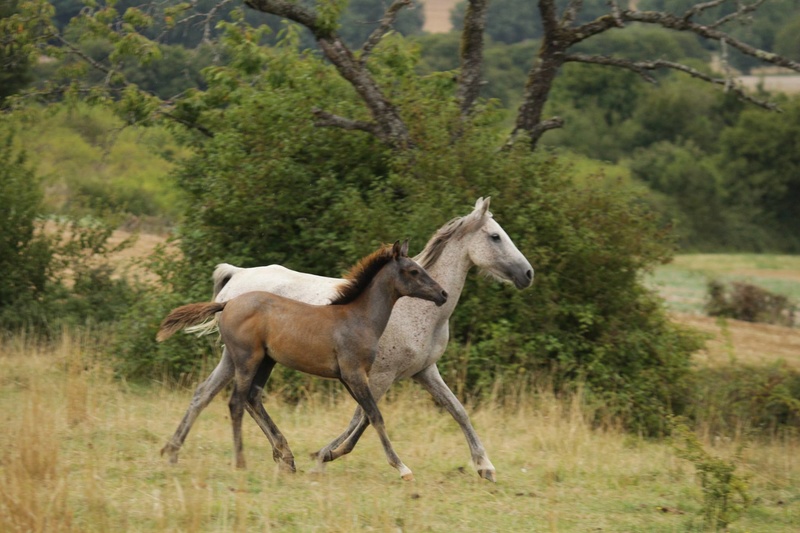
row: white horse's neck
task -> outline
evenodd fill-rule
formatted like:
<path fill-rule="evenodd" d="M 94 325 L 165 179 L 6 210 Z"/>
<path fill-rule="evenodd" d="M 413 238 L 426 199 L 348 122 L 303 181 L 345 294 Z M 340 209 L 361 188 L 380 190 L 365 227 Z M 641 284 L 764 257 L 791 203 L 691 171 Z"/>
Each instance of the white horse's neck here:
<path fill-rule="evenodd" d="M 441 320 L 448 320 L 457 305 L 469 271 L 473 265 L 466 247 L 458 240 L 447 242 L 440 255 L 432 266 L 426 269 L 433 279 L 437 281 L 448 293 L 448 301 L 442 306 L 435 309 Z"/>

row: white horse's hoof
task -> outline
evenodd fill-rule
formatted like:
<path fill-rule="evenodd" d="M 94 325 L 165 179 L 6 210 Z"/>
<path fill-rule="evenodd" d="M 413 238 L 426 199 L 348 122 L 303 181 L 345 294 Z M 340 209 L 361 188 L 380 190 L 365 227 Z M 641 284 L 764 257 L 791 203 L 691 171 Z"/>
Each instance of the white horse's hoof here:
<path fill-rule="evenodd" d="M 478 475 L 482 478 L 492 482 L 496 482 L 496 474 L 495 470 L 491 469 L 484 469 L 482 470 L 478 470 Z"/>
<path fill-rule="evenodd" d="M 402 466 L 399 468 L 400 474 L 402 479 L 406 481 L 413 481 L 414 477 L 412 472 L 409 468 L 404 465 L 400 465 Z"/>

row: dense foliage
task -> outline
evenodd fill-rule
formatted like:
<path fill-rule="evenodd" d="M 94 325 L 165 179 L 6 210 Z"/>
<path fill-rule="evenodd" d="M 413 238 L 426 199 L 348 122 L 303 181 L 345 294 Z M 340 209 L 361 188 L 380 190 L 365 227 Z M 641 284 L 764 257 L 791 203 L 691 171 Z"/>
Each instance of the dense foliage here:
<path fill-rule="evenodd" d="M 127 282 L 113 277 L 113 270 L 104 259 L 113 249 L 107 245 L 111 229 L 94 221 L 69 219 L 45 221 L 42 217 L 42 187 L 24 153 L 15 147 L 13 131 L 0 126 L 3 141 L 0 147 L 0 205 L 6 206 L 0 214 L 0 264 L 4 274 L 0 279 L 0 327 L 6 330 L 30 329 L 43 334 L 58 333 L 63 326 L 98 324 L 119 317 L 131 301 L 134 293 Z"/>
<path fill-rule="evenodd" d="M 490 13 L 490 35 L 497 42 L 486 49 L 485 96 L 465 115 L 455 98 L 459 41 L 456 35 L 416 37 L 413 44 L 398 34 L 385 35 L 377 47 L 359 52 L 359 61 L 410 130 L 411 145 L 393 150 L 362 126 L 375 118 L 356 94 L 358 88 L 319 55 L 306 31 L 250 10 L 230 9 L 229 23 L 188 25 L 156 42 L 173 19 L 195 4 L 165 4 L 163 13 L 143 13 L 128 2 L 91 5 L 75 18 L 76 2 L 55 2 L 56 23 L 75 44 L 72 51 L 47 41 L 48 60 L 36 67 L 36 96 L 74 105 L 80 97 L 115 110 L 114 132 L 81 114 L 66 114 L 82 142 L 50 146 L 30 138 L 25 144 L 47 153 L 67 151 L 100 161 L 91 172 L 72 168 L 69 156 L 45 172 L 50 183 L 68 184 L 67 201 L 52 210 L 68 216 L 81 213 L 51 238 L 43 230 L 40 184 L 10 142 L 2 153 L 5 205 L 17 194 L 25 199 L 7 222 L 19 249 L 7 256 L 9 270 L 22 265 L 3 292 L 20 298 L 1 302 L 5 326 L 53 326 L 52 317 L 96 323 L 126 314 L 115 341 L 120 373 L 130 377 L 194 373 L 218 352 L 213 340 L 180 338 L 159 346 L 152 340 L 160 319 L 175 305 L 208 298 L 212 267 L 221 260 L 245 266 L 273 263 L 333 277 L 382 242 L 410 236 L 418 251 L 433 231 L 453 216 L 465 214 L 478 196 L 491 195 L 496 216 L 538 271 L 534 288 L 519 292 L 472 275 L 452 323 L 452 342 L 441 368 L 462 396 L 481 397 L 502 381 L 545 379 L 559 392 L 583 385 L 602 407 L 599 411 L 648 434 L 664 431 L 664 414 L 683 411 L 691 396 L 688 361 L 698 339 L 668 322 L 660 303 L 642 284 L 642 274 L 672 256 L 674 222 L 681 245 L 709 249 L 797 250 L 796 173 L 785 174 L 796 162 L 797 102 L 786 100 L 786 119 L 748 109 L 730 97 L 673 75 L 659 74 L 653 89 L 628 70 L 570 63 L 560 70 L 547 112 L 565 117 L 568 127 L 547 137 L 545 149 L 533 154 L 524 141 L 502 150 L 510 109 L 517 105 L 538 43 L 501 15 L 530 13 L 507 1 L 500 15 Z M 88 261 L 106 253 L 109 230 L 96 220 L 120 212 L 142 216 L 183 213 L 176 235 L 182 256 L 157 253 L 151 265 L 160 282 L 137 291 L 112 276 L 110 268 Z M 611 31 L 592 41 L 591 52 L 640 60 L 658 57 L 681 61 L 705 73 L 710 54 L 694 37 L 634 25 L 624 33 Z M 152 126 L 165 117 L 193 153 L 181 160 L 162 129 L 136 135 L 138 144 L 176 163 L 173 177 L 181 196 L 157 183 L 171 165 L 130 171 L 139 158 L 135 150 L 117 157 L 105 136 L 123 139 L 129 125 Z M 628 166 L 634 178 L 648 187 L 645 195 L 599 177 L 577 180 L 556 153 L 564 150 Z M 344 43 L 360 43 L 384 10 L 377 1 L 350 3 L 340 30 Z M 354 131 L 314 126 L 319 110 L 363 124 Z M 320 2 L 327 33 L 345 3 Z M 398 22 L 401 33 L 418 34 L 422 21 L 417 10 Z M 588 19 L 606 4 L 593 1 L 581 15 Z M 775 45 L 792 49 L 791 35 L 782 31 Z M 28 126 L 38 120 L 28 108 Z M 782 26 L 773 16 L 769 28 Z"/>
<path fill-rule="evenodd" d="M 212 265 L 223 260 L 245 266 L 277 262 L 299 270 L 334 276 L 383 242 L 411 236 L 412 248 L 420 250 L 432 232 L 453 216 L 466 214 L 478 196 L 492 195 L 497 218 L 537 269 L 535 288 L 522 292 L 471 276 L 453 322 L 451 354 L 444 369 L 453 381 L 462 380 L 462 392 L 482 396 L 498 378 L 547 374 L 559 391 L 579 381 L 586 383 L 611 413 L 621 415 L 628 423 L 651 433 L 661 430 L 662 414 L 679 407 L 690 352 L 696 343 L 669 323 L 656 298 L 641 285 L 641 273 L 670 257 L 673 249 L 668 233 L 641 202 L 623 190 L 608 189 L 601 180 L 575 186 L 557 160 L 520 148 L 497 154 L 493 127 L 503 116 L 487 108 L 471 127 L 460 124 L 455 103 L 440 96 L 448 81 L 433 77 L 419 79 L 413 74 L 416 57 L 400 39 L 391 39 L 375 52 L 380 69 L 397 84 L 422 145 L 406 153 L 391 152 L 364 134 L 342 135 L 335 130 L 314 128 L 308 118 L 316 104 L 340 111 L 354 105 L 348 86 L 338 82 L 331 68 L 312 55 L 295 52 L 291 47 L 264 49 L 260 57 L 266 68 L 253 74 L 226 67 L 209 73 L 209 92 L 197 101 L 224 98 L 224 112 L 206 107 L 217 134 L 196 146 L 196 153 L 178 172 L 179 183 L 189 197 L 190 207 L 179 237 L 183 261 L 160 265 L 172 292 L 153 295 L 134 310 L 120 346 L 127 372 L 193 371 L 210 345 L 208 340 L 191 341 L 184 335 L 159 347 L 150 340 L 163 313 L 172 305 L 208 298 Z M 463 130 L 454 143 L 454 127 Z"/>

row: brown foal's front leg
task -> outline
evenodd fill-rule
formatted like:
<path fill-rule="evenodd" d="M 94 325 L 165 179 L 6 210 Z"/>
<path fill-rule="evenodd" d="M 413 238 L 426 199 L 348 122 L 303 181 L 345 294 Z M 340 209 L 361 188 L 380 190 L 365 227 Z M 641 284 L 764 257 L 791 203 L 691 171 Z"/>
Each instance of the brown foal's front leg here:
<path fill-rule="evenodd" d="M 413 473 L 400 459 L 394 450 L 386 432 L 382 415 L 371 393 L 365 372 L 361 371 L 347 375 L 343 374 L 341 380 L 350 393 L 363 410 L 369 422 L 377 431 L 384 449 L 389 464 L 398 470 L 402 478 L 408 481 L 413 480 Z M 354 446 L 363 430 L 361 425 L 349 438 L 356 438 L 350 449 Z M 339 448 L 344 448 L 347 444 L 346 440 Z M 367 425 L 363 425 L 364 430 Z M 337 457 L 343 453 L 338 453 Z"/>

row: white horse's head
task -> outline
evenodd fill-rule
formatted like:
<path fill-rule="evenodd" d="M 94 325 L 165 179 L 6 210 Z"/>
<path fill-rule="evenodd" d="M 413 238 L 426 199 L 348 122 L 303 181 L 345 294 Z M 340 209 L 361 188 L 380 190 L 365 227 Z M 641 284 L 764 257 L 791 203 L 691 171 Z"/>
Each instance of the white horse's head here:
<path fill-rule="evenodd" d="M 489 211 L 490 197 L 477 199 L 473 212 L 465 218 L 470 219 L 469 226 L 474 226 L 474 230 L 464 235 L 463 239 L 471 261 L 484 272 L 501 281 L 513 283 L 519 290 L 530 286 L 533 280 L 533 269 L 531 265 L 504 230 L 494 219 Z"/>
<path fill-rule="evenodd" d="M 533 279 L 533 269 L 529 263 L 503 229 L 493 218 L 489 210 L 490 198 L 478 198 L 473 212 L 465 216 L 453 219 L 435 233 L 429 241 L 424 250 L 415 258 L 424 268 L 429 269 L 438 261 L 448 247 L 453 246 L 457 247 L 460 253 L 464 253 L 471 263 L 477 266 L 484 272 L 501 281 L 512 283 L 519 289 L 530 286 Z"/>

